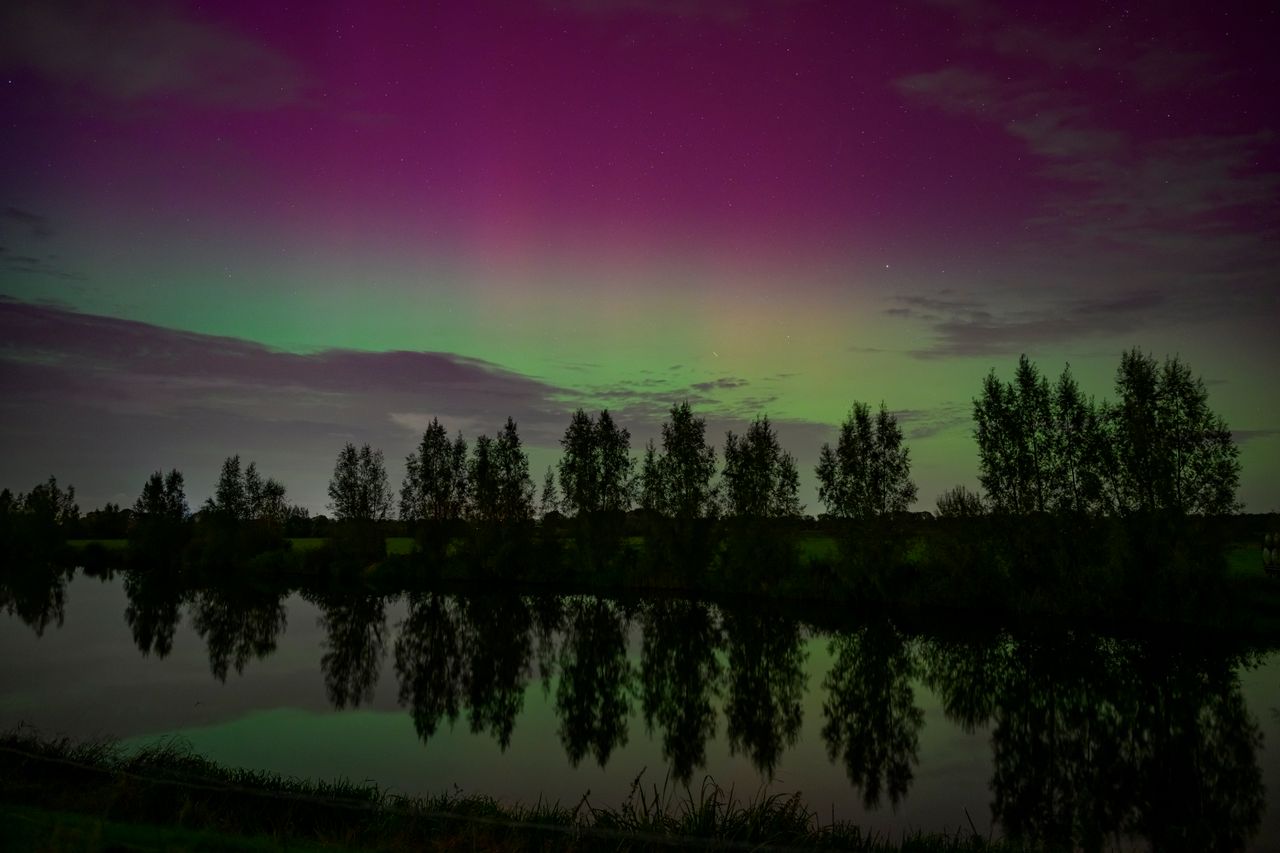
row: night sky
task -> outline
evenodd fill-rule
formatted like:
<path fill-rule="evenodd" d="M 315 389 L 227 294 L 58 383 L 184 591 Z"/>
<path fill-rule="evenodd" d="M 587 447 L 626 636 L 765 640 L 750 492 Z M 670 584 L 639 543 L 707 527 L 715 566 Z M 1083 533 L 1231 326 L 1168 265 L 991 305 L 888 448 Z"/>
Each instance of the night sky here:
<path fill-rule="evenodd" d="M 1054 376 L 1068 361 L 1087 392 L 1109 398 L 1120 352 L 1131 346 L 1187 359 L 1241 443 L 1242 497 L 1250 511 L 1280 510 L 1280 142 L 1277 138 L 1280 22 L 1274 3 L 1038 4 L 647 0 L 374 4 L 20 0 L 0 11 L 0 485 L 24 490 L 51 474 L 76 486 L 82 508 L 133 500 L 152 469 L 183 468 L 193 507 L 209 494 L 221 457 L 237 452 L 289 486 L 291 499 L 321 512 L 335 454 L 346 440 L 382 447 L 397 487 L 404 459 L 433 415 L 472 438 L 514 416 L 531 448 L 535 480 L 554 458 L 571 409 L 609 407 L 642 447 L 673 402 L 688 398 L 722 447 L 724 430 L 767 412 L 802 465 L 802 500 L 817 514 L 813 461 L 855 399 L 896 410 L 910 442 L 923 510 L 949 485 L 977 483 L 970 404 L 989 368 L 1009 376 L 1023 351 Z"/>

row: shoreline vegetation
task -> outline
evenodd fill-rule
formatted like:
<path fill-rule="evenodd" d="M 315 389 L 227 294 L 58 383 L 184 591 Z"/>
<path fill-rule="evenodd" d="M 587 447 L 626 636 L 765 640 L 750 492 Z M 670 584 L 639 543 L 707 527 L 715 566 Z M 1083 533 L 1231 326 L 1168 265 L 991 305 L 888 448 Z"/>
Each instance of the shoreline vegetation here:
<path fill-rule="evenodd" d="M 433 420 L 408 458 L 397 502 L 380 449 L 348 443 L 338 452 L 328 490 L 332 516 L 315 516 L 287 502 L 285 486 L 235 455 L 225 459 L 213 496 L 191 513 L 180 470 L 152 473 L 132 509 L 109 505 L 81 517 L 73 491 L 52 478 L 24 493 L 0 493 L 0 582 L 0 604 L 11 611 L 42 584 L 17 572 L 44 571 L 50 587 L 71 566 L 104 573 L 120 569 L 187 587 L 272 577 L 369 584 L 383 590 L 448 585 L 770 598 L 870 612 L 935 612 L 1023 619 L 1055 617 L 1087 624 L 1190 624 L 1257 633 L 1280 633 L 1280 592 L 1247 549 L 1278 537 L 1277 517 L 1238 514 L 1239 455 L 1229 428 L 1209 407 L 1206 386 L 1176 357 L 1162 362 L 1136 349 L 1124 353 L 1116 376 L 1116 403 L 1086 399 L 1067 368 L 1052 384 L 1024 355 L 1011 382 L 988 374 L 973 405 L 981 493 L 957 486 L 937 497 L 937 513 L 909 511 L 918 495 L 902 430 L 887 407 L 854 403 L 834 445 L 823 444 L 815 472 L 825 513 L 810 517 L 799 502 L 797 465 L 767 417 L 757 417 L 741 435 L 729 430 L 719 452 L 687 402 L 673 405 L 656 441 L 633 457 L 630 433 L 607 412 L 575 411 L 561 439 L 562 459 L 546 471 L 539 497 L 515 421 L 470 443 Z"/>
<path fill-rule="evenodd" d="M 67 541 L 57 560 L 41 572 L 50 588 L 63 586 L 76 568 L 107 578 L 121 571 L 136 583 L 180 591 L 246 585 L 277 589 L 315 589 L 355 595 L 433 591 L 466 593 L 492 591 L 495 581 L 508 593 L 547 593 L 639 597 L 685 597 L 725 603 L 764 600 L 837 625 L 886 615 L 903 624 L 963 626 L 970 618 L 1007 627 L 1053 623 L 1117 634 L 1193 628 L 1262 640 L 1280 639 L 1280 582 L 1264 573 L 1260 541 L 1271 520 L 1265 516 L 1239 516 L 1207 524 L 1199 555 L 1173 552 L 1163 560 L 1131 566 L 1104 553 L 1097 563 L 1072 565 L 1070 573 L 1051 566 L 1022 567 L 1012 548 L 980 525 L 921 520 L 898 528 L 908 540 L 886 583 L 883 568 L 850 562 L 838 534 L 816 526 L 768 533 L 766 543 L 774 559 L 751 566 L 725 542 L 710 565 L 697 573 L 653 565 L 643 536 L 628 537 L 611 563 L 594 567 L 575 560 L 573 539 L 534 540 L 500 566 L 475 562 L 460 538 L 445 557 L 428 562 L 411 537 L 386 537 L 383 558 L 353 563 L 333 540 L 314 537 L 293 538 L 236 568 L 141 562 L 128 539 Z M 0 607 L 16 608 L 23 586 L 33 596 L 47 594 L 28 567 L 25 582 L 8 584 L 0 571 Z M 1124 531 L 1097 528 L 1085 538 L 1125 541 Z"/>
<path fill-rule="evenodd" d="M 850 822 L 826 821 L 797 795 L 742 796 L 717 786 L 710 778 L 682 788 L 637 777 L 626 801 L 617 807 L 593 806 L 587 793 L 576 805 L 539 802 L 532 806 L 505 804 L 487 796 L 456 791 L 428 797 L 403 797 L 366 782 L 296 780 L 268 773 L 222 767 L 194 753 L 182 742 L 170 741 L 129 752 L 110 742 L 85 742 L 43 738 L 28 728 L 0 733 L 0 820 L 10 842 L 30 849 L 89 850 L 111 849 L 222 850 L 445 850 L 468 849 L 600 851 L 664 849 L 768 850 L 933 851 L 1010 853 L 1031 848 L 980 835 L 971 825 L 951 833 L 905 833 L 896 839 L 869 832 Z"/>

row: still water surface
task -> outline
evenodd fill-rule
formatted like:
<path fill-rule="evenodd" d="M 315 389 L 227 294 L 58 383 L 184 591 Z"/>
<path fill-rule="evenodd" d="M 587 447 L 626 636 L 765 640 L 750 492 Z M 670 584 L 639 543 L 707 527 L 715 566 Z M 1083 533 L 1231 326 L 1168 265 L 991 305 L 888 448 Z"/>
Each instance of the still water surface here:
<path fill-rule="evenodd" d="M 12 607 L 0 619 L 0 725 L 32 724 L 48 735 L 120 738 L 135 745 L 178 734 L 216 762 L 304 777 L 367 779 L 402 793 L 479 792 L 512 802 L 619 803 L 637 777 L 676 792 L 707 777 L 747 798 L 761 791 L 801 792 L 811 808 L 897 836 L 905 830 L 956 830 L 973 822 L 980 831 L 1125 847 L 1138 838 L 1174 847 L 1280 849 L 1280 808 L 1268 805 L 1267 792 L 1280 791 L 1280 651 L 1213 648 L 1057 632 L 1034 636 L 993 633 L 965 638 L 906 634 L 887 622 L 830 632 L 761 607 L 730 610 L 688 600 L 615 601 L 590 597 L 491 597 L 414 593 L 390 597 L 235 591 L 178 592 L 153 583 L 76 576 L 43 607 Z"/>

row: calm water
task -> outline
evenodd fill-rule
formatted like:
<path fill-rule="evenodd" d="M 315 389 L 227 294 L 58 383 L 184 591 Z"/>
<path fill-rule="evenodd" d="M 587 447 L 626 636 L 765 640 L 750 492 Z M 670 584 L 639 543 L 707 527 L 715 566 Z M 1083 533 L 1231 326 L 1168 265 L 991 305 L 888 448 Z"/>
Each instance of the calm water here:
<path fill-rule="evenodd" d="M 980 829 L 1128 847 L 1135 837 L 1214 849 L 1244 839 L 1251 849 L 1280 849 L 1280 808 L 1267 806 L 1267 792 L 1280 791 L 1280 652 L 1230 651 L 1058 633 L 1035 637 L 994 634 L 966 640 L 906 634 L 886 623 L 831 633 L 762 607 L 730 611 L 691 601 L 618 602 L 588 597 L 463 597 L 433 594 L 357 598 L 242 591 L 187 593 L 116 579 L 75 576 L 67 585 L 18 589 L 0 623 L 0 726 L 32 723 L 47 735 L 119 737 L 138 744 L 178 734 L 216 761 L 305 777 L 368 779 L 401 792 L 432 793 L 456 787 L 513 801 L 618 803 L 636 778 L 674 790 L 709 776 L 747 798 L 762 790 L 802 793 L 812 808 L 896 835 L 905 829 L 956 830 L 972 821 Z"/>

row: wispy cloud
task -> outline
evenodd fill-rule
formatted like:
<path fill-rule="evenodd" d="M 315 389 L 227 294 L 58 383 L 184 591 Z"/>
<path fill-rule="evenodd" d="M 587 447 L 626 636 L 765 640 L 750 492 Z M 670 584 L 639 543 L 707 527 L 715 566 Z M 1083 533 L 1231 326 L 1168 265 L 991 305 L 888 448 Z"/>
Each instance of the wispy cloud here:
<path fill-rule="evenodd" d="M 730 377 L 722 377 L 716 379 L 692 384 L 691 387 L 697 390 L 707 392 L 717 390 L 729 390 L 744 387 L 749 384 L 745 379 Z"/>
<path fill-rule="evenodd" d="M 42 215 L 16 207 L 9 206 L 0 211 L 0 227 L 19 231 L 37 239 L 46 239 L 52 236 L 54 232 L 50 221 Z"/>
<path fill-rule="evenodd" d="M 972 421 L 971 405 L 967 403 L 948 402 L 935 407 L 924 409 L 899 410 L 893 413 L 903 426 L 906 437 L 912 440 L 919 440 L 970 425 Z"/>
<path fill-rule="evenodd" d="M 301 73 L 293 61 L 257 40 L 182 12 L 181 6 L 148 0 L 49 0 L 42 2 L 4 4 L 0 9 L 0 67 L 30 69 L 62 85 L 86 88 L 124 102 L 180 93 L 210 103 L 246 109 L 269 108 L 296 100 L 301 87 Z"/>
<path fill-rule="evenodd" d="M 1199 300 L 1173 299 L 1159 290 L 1136 290 L 1100 298 L 1055 298 L 1027 307 L 1015 307 L 1003 302 L 949 295 L 900 295 L 886 313 L 923 322 L 931 329 L 933 341 L 907 352 L 919 358 L 1015 353 L 1048 346 L 1131 332 L 1148 324 L 1214 319 L 1228 309 L 1208 294 Z"/>
<path fill-rule="evenodd" d="M 45 276 L 69 280 L 82 280 L 86 278 L 83 274 L 64 268 L 58 261 L 57 255 L 48 251 L 48 243 L 56 233 L 51 221 L 43 215 L 13 206 L 0 209 L 0 256 L 0 270 L 12 273 Z M 24 244 L 22 248 L 15 248 L 9 244 L 14 241 Z"/>
<path fill-rule="evenodd" d="M 1280 224 L 1273 202 L 1280 187 L 1280 174 L 1261 166 L 1277 141 L 1272 132 L 1138 135 L 1109 123 L 1095 103 L 1062 82 L 1063 69 L 1106 73 L 1138 103 L 1149 89 L 1174 86 L 1222 84 L 1226 76 L 1208 72 L 1210 58 L 1201 52 L 1150 44 L 1135 47 L 1109 31 L 1064 33 L 1047 28 L 1005 23 L 1003 16 L 981 3 L 948 4 L 966 20 L 967 41 L 973 48 L 1031 60 L 1021 75 L 999 77 L 964 63 L 902 76 L 894 84 L 906 96 L 944 111 L 998 124 L 1044 162 L 1040 171 L 1062 185 L 1029 225 L 1059 230 L 1089 244 L 1092 249 L 1121 246 L 1133 250 L 1162 249 L 1172 268 L 1182 272 L 1200 268 L 1204 253 L 1238 255 L 1243 240 L 1255 254 L 1265 251 L 1265 262 L 1246 264 L 1240 276 L 1252 276 L 1280 258 L 1275 241 Z"/>

